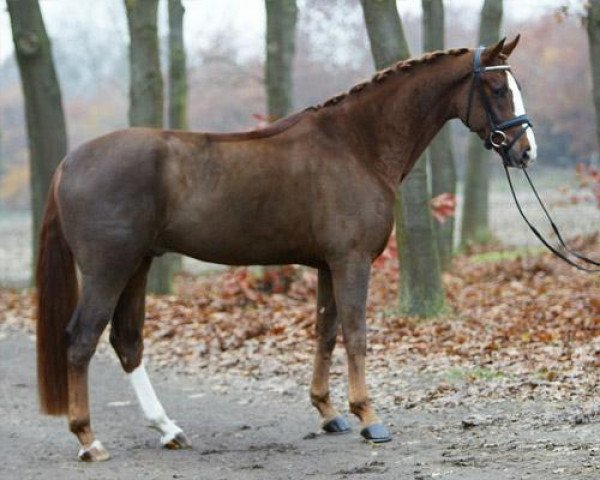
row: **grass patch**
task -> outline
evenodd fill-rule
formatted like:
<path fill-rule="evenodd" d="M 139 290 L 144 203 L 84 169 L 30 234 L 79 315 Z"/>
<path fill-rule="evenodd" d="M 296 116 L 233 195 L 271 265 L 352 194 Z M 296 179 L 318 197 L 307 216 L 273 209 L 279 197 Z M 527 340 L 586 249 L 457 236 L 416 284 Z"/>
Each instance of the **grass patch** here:
<path fill-rule="evenodd" d="M 488 381 L 505 377 L 505 374 L 497 370 L 483 367 L 476 367 L 472 369 L 464 369 L 456 367 L 448 370 L 447 376 L 449 381 L 468 381 L 481 380 Z"/>
<path fill-rule="evenodd" d="M 470 260 L 475 263 L 482 263 L 508 261 L 521 257 L 528 256 L 539 256 L 547 250 L 543 247 L 522 247 L 509 250 L 494 251 L 475 254 L 469 257 Z"/>

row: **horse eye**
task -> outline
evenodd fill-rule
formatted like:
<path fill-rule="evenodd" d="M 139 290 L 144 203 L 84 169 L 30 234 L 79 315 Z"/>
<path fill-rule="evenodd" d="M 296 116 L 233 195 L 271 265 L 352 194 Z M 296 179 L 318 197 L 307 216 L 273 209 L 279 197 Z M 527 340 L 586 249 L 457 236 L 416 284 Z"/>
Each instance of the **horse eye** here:
<path fill-rule="evenodd" d="M 492 91 L 493 96 L 497 98 L 500 98 L 506 96 L 508 89 L 504 86 L 501 87 L 493 88 Z"/>

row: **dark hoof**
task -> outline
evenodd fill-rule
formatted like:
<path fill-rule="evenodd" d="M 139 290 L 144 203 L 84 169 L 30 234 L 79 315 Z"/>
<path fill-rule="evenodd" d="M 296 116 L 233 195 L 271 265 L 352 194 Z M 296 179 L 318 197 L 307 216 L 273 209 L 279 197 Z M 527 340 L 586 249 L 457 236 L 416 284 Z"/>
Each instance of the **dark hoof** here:
<path fill-rule="evenodd" d="M 374 443 L 385 443 L 391 441 L 391 436 L 388 430 L 384 425 L 380 424 L 372 424 L 362 429 L 360 433 L 367 441 Z"/>
<path fill-rule="evenodd" d="M 351 431 L 351 427 L 349 423 L 344 416 L 337 416 L 322 425 L 322 427 L 325 432 L 330 433 L 334 433 L 338 434 L 343 433 L 347 433 Z"/>
<path fill-rule="evenodd" d="M 169 440 L 162 440 L 163 447 L 170 450 L 187 449 L 191 448 L 191 443 L 187 436 L 182 432 L 178 432 L 174 437 Z"/>

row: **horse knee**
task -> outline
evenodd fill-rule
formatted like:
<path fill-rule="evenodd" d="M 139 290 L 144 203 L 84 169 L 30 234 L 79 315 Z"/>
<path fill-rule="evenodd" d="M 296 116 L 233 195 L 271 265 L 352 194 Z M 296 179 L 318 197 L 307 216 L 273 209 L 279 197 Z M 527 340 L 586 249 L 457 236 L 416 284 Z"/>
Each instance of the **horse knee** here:
<path fill-rule="evenodd" d="M 360 356 L 365 357 L 367 352 L 367 348 L 366 341 L 361 338 L 347 338 L 344 340 L 344 344 L 347 354 L 351 356 Z"/>

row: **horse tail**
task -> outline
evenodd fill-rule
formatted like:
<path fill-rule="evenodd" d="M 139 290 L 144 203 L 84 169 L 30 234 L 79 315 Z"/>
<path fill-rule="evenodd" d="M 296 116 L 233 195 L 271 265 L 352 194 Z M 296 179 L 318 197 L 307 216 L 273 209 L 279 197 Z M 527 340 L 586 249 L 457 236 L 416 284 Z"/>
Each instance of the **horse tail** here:
<path fill-rule="evenodd" d="M 62 230 L 56 196 L 56 188 L 61 174 L 56 174 L 52 182 L 45 209 L 40 236 L 36 275 L 37 299 L 37 371 L 39 399 L 42 412 L 51 415 L 67 414 L 68 402 L 67 353 L 66 328 L 76 307 L 78 296 L 78 284 L 72 251 L 67 243 Z"/>

